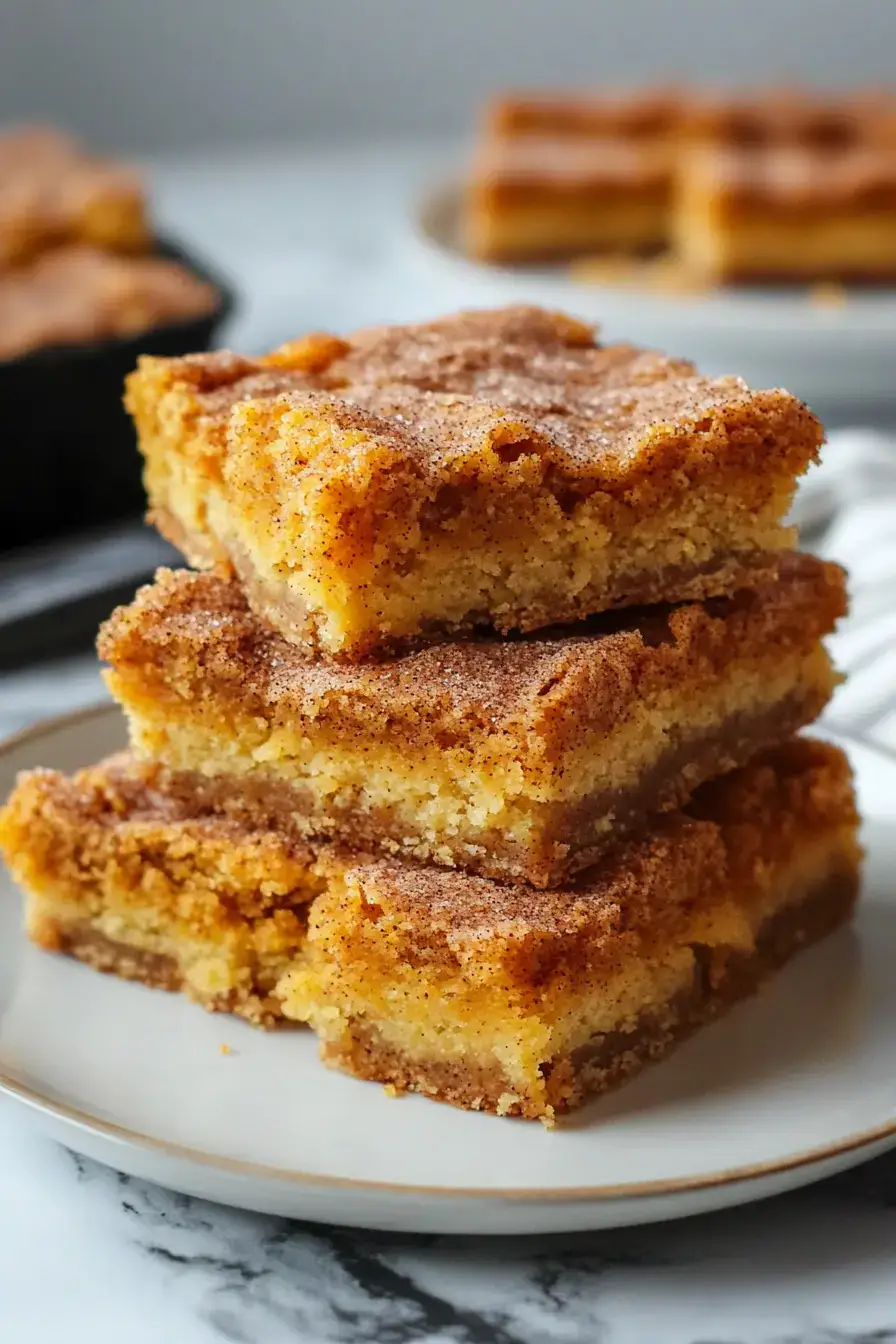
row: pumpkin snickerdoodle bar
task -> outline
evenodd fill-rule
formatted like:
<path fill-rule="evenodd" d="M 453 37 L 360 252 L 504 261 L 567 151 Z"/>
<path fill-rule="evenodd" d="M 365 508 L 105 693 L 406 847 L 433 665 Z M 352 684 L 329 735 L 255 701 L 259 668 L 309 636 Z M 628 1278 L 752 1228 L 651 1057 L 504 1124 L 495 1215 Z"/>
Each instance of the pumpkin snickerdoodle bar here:
<path fill-rule="evenodd" d="M 815 457 L 823 435 L 819 422 L 796 398 L 781 390 L 752 391 L 738 377 L 704 378 L 689 363 L 625 346 L 599 346 L 590 328 L 571 318 L 531 307 L 461 314 L 423 325 L 377 328 L 346 339 L 313 335 L 256 360 L 221 352 L 178 359 L 142 358 L 125 397 L 138 429 L 153 520 L 194 565 L 238 576 L 256 613 L 291 641 L 349 661 L 475 629 L 529 630 L 640 602 L 674 601 L 730 592 L 774 567 L 775 553 L 793 546 L 794 533 L 783 524 L 798 476 Z"/>
<path fill-rule="evenodd" d="M 896 278 L 896 144 L 883 138 L 843 146 L 710 144 L 695 149 L 682 160 L 673 229 L 678 252 L 689 273 L 711 280 L 795 282 L 820 279 L 889 282 Z"/>
<path fill-rule="evenodd" d="M 259 1025 L 270 1025 L 282 1018 L 272 990 L 305 941 L 308 902 L 322 889 L 313 851 L 290 838 L 205 813 L 189 800 L 167 796 L 154 784 L 153 772 L 123 754 L 67 777 L 52 769 L 23 773 L 0 816 L 0 845 L 14 878 L 26 890 L 26 929 L 33 942 L 46 949 L 66 953 L 100 970 L 154 987 L 182 991 L 208 1009 L 234 1012 Z"/>
<path fill-rule="evenodd" d="M 623 835 L 643 828 L 652 813 L 678 806 L 703 781 L 743 763 L 759 748 L 784 739 L 818 716 L 837 681 L 821 642 L 846 607 L 842 570 L 808 556 L 786 553 L 769 579 L 726 599 L 606 614 L 574 629 L 508 640 L 476 639 L 429 647 L 387 663 L 352 665 L 321 662 L 286 642 L 251 612 L 239 585 L 207 574 L 164 571 L 106 623 L 98 641 L 110 688 L 129 718 L 133 749 L 167 771 L 165 786 L 257 828 L 268 824 L 299 838 L 317 837 L 539 886 L 556 885 L 594 861 Z"/>
<path fill-rule="evenodd" d="M 857 893 L 860 850 L 849 769 L 843 753 L 823 743 L 794 740 L 703 789 L 685 810 L 660 819 L 647 837 L 615 849 L 603 864 L 563 891 L 543 892 L 387 862 L 343 870 L 311 908 L 306 949 L 277 990 L 286 1016 L 311 1023 L 320 1037 L 323 1060 L 346 1072 L 465 1107 L 547 1121 L 626 1079 L 753 990 L 768 974 L 849 917 Z"/>
<path fill-rule="evenodd" d="M 484 108 L 474 160 L 464 195 L 463 232 L 466 248 L 477 259 L 509 263 L 609 251 L 625 253 L 655 249 L 665 242 L 674 177 L 674 143 L 683 110 L 682 96 L 673 90 L 647 89 L 627 93 L 606 91 L 506 93 Z"/>
<path fill-rule="evenodd" d="M 754 989 L 761 979 L 849 916 L 857 891 L 860 852 L 849 768 L 841 751 L 823 744 L 795 739 L 698 792 L 686 810 L 659 819 L 648 836 L 619 847 L 597 868 L 563 891 L 546 892 L 393 862 L 298 849 L 283 833 L 253 832 L 163 794 L 139 763 L 120 757 L 67 778 L 49 770 L 24 775 L 0 818 L 0 843 L 27 896 L 27 928 L 34 942 L 125 978 L 187 993 L 207 1008 L 237 1012 L 259 1026 L 308 1021 L 319 1034 L 323 1060 L 350 1073 L 466 1107 L 551 1120 L 623 1080 Z"/>
<path fill-rule="evenodd" d="M 470 255 L 484 261 L 506 263 L 607 252 L 620 253 L 657 250 L 667 238 L 673 173 L 669 152 L 664 148 L 625 138 L 592 139 L 531 134 L 493 137 L 479 145 L 465 197 L 464 242 Z"/>
<path fill-rule="evenodd" d="M 688 266 L 679 273 L 698 281 L 706 273 L 692 269 L 693 249 L 688 247 L 688 218 L 677 219 L 678 185 L 694 145 L 757 149 L 789 146 L 815 155 L 865 144 L 893 142 L 894 100 L 887 91 L 821 95 L 789 86 L 746 91 L 702 92 L 647 87 L 623 93 L 605 90 L 509 92 L 490 102 L 482 112 L 474 157 L 464 191 L 461 230 L 466 250 L 480 261 L 510 263 L 553 257 L 585 258 L 591 253 L 608 262 L 673 242 Z M 827 197 L 819 197 L 813 221 L 804 213 L 800 226 L 837 228 Z M 804 272 L 812 263 L 811 255 L 802 262 Z"/>

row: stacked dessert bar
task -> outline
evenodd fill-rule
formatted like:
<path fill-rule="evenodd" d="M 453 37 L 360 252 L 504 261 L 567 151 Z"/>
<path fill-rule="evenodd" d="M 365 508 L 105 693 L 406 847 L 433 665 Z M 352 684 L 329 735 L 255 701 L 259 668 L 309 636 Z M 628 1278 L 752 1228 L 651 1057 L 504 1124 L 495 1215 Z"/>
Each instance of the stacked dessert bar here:
<path fill-rule="evenodd" d="M 685 275 L 698 282 L 842 280 L 891 281 L 896 273 L 896 98 L 891 91 L 823 96 L 794 90 L 717 95 L 649 88 L 614 95 L 604 92 L 506 95 L 485 108 L 465 199 L 464 230 L 468 252 L 485 261 L 509 262 L 600 254 L 635 254 L 667 248 Z"/>
<path fill-rule="evenodd" d="M 738 378 L 707 379 L 684 361 L 594 341 L 592 330 L 562 315 L 521 307 L 337 337 L 309 336 L 258 360 L 227 354 L 143 360 L 126 393 L 144 451 L 153 519 L 198 571 L 164 571 L 100 632 L 110 688 L 130 721 L 130 751 L 69 778 L 44 770 L 23 776 L 1 819 L 0 841 L 28 896 L 27 929 L 38 944 L 262 1023 L 310 1022 L 326 1062 L 356 1075 L 465 1106 L 547 1120 L 627 1077 L 753 988 L 770 971 L 849 916 L 858 887 L 857 821 L 848 765 L 838 749 L 794 735 L 820 713 L 837 681 L 821 641 L 846 607 L 841 570 L 795 551 L 785 518 L 797 476 L 817 454 L 823 431 L 810 411 L 784 391 L 752 391 Z"/>

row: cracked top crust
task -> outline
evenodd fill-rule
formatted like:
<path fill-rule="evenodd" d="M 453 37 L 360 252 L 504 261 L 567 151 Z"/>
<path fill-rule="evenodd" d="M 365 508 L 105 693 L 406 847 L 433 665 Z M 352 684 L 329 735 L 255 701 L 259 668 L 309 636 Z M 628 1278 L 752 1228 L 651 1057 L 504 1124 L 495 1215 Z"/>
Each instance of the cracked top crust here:
<path fill-rule="evenodd" d="M 692 136 L 732 143 L 802 143 L 839 146 L 865 139 L 892 138 L 896 117 L 896 100 L 891 89 L 881 88 L 831 94 L 790 87 L 768 87 L 749 90 L 699 91 L 654 86 L 627 90 L 551 90 L 507 92 L 486 105 L 480 122 L 485 135 L 508 136 L 546 134 L 563 138 L 617 136 L 634 140 Z"/>
<path fill-rule="evenodd" d="M 172 853 L 186 861 L 197 844 L 209 840 L 231 849 L 235 871 L 240 850 L 251 845 L 260 851 L 288 851 L 296 863 L 311 867 L 319 848 L 297 842 L 294 836 L 274 835 L 225 815 L 211 813 L 184 792 L 175 793 L 158 786 L 159 767 L 154 763 L 141 761 L 125 750 L 67 776 L 53 769 L 37 768 L 21 773 L 7 806 L 15 802 L 15 811 L 35 825 L 49 804 L 55 817 L 67 817 L 74 838 L 88 826 L 112 830 L 121 835 L 126 824 L 136 845 L 154 841 L 168 845 Z"/>
<path fill-rule="evenodd" d="M 484 110 L 483 123 L 485 129 L 498 135 L 537 134 L 597 136 L 612 135 L 623 137 L 654 137 L 678 128 L 686 106 L 684 94 L 672 88 L 646 88 L 625 91 L 552 90 L 508 92 L 491 101 Z"/>
<path fill-rule="evenodd" d="M 574 319 L 533 307 L 464 313 L 426 324 L 369 329 L 346 339 L 313 334 L 254 361 L 228 352 L 172 359 L 144 356 L 128 381 L 126 401 L 148 443 L 155 435 L 201 463 L 212 478 L 220 474 L 230 439 L 256 454 L 259 473 L 272 470 L 266 456 L 275 437 L 289 454 L 288 473 L 296 483 L 347 477 L 356 490 L 359 477 L 402 479 L 408 489 L 426 493 L 450 472 L 456 477 L 514 465 L 520 457 L 539 462 L 539 471 L 581 491 L 623 489 L 646 477 L 699 468 L 721 453 L 734 452 L 746 475 L 758 470 L 798 474 L 816 455 L 824 433 L 816 417 L 797 399 L 783 390 L 751 391 L 739 377 L 704 378 L 687 362 L 622 345 L 598 346 L 591 329 Z M 336 426 L 342 433 L 309 444 L 308 424 Z M 301 444 L 290 440 L 290 429 L 302 426 Z"/>
<path fill-rule="evenodd" d="M 774 578 L 731 597 L 661 609 L 629 609 L 597 618 L 551 636 L 446 642 L 383 664 L 346 665 L 321 662 L 285 640 L 251 613 L 239 585 L 208 574 L 161 570 L 129 606 L 119 608 L 101 630 L 97 649 L 120 675 L 133 667 L 142 686 L 159 679 L 177 697 L 201 697 L 207 685 L 233 698 L 236 713 L 281 711 L 313 722 L 336 716 L 341 734 L 414 731 L 422 725 L 445 734 L 505 733 L 522 742 L 528 733 L 558 749 L 587 725 L 614 724 L 643 684 L 665 678 L 671 688 L 679 686 L 690 665 L 717 666 L 761 649 L 774 661 L 789 644 L 808 649 L 833 626 L 846 607 L 844 576 L 839 567 L 802 554 L 784 553 Z"/>

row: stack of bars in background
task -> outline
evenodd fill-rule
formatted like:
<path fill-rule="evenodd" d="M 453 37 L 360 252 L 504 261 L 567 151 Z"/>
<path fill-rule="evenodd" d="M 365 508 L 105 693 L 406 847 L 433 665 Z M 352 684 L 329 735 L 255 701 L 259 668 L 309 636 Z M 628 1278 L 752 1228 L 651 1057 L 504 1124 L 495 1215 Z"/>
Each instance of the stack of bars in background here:
<path fill-rule="evenodd" d="M 699 284 L 735 281 L 892 281 L 896 275 L 896 95 L 891 91 L 830 95 L 777 91 L 712 96 L 649 88 L 614 97 L 601 92 L 508 95 L 487 106 L 481 119 L 477 149 L 466 192 L 463 226 L 467 250 L 481 260 L 503 262 L 665 251 L 681 278 Z"/>
<path fill-rule="evenodd" d="M 843 573 L 795 550 L 785 518 L 797 477 L 817 454 L 823 431 L 814 416 L 786 391 L 752 391 L 737 377 L 706 379 L 685 362 L 623 346 L 600 347 L 589 328 L 561 315 L 523 307 L 336 337 L 309 336 L 256 360 L 227 353 L 141 361 L 126 394 L 139 431 L 154 522 L 200 571 L 164 571 L 100 632 L 110 688 L 130 721 L 130 751 L 69 778 L 42 770 L 22 777 L 0 823 L 0 841 L 27 895 L 27 929 L 36 943 L 263 1024 L 310 1022 L 330 1066 L 466 1107 L 550 1120 L 629 1076 L 750 991 L 771 971 L 849 917 L 858 889 L 857 819 L 848 765 L 837 748 L 794 736 L 823 710 L 837 680 L 821 641 L 846 609 Z"/>

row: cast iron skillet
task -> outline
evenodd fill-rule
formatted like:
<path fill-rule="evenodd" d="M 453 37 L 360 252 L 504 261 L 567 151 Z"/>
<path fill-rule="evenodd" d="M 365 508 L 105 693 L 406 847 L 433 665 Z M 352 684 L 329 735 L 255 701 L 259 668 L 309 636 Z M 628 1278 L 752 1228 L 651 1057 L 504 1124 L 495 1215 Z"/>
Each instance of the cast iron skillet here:
<path fill-rule="evenodd" d="M 141 515 L 145 504 L 141 480 L 141 465 L 132 425 L 122 406 L 123 382 L 141 353 L 174 356 L 211 348 L 219 329 L 234 309 L 234 297 L 228 286 L 197 260 L 169 240 L 156 239 L 155 253 L 177 260 L 217 290 L 217 304 L 206 314 L 148 329 L 139 333 L 88 344 L 46 348 L 0 363 L 0 551 L 121 518 Z"/>

